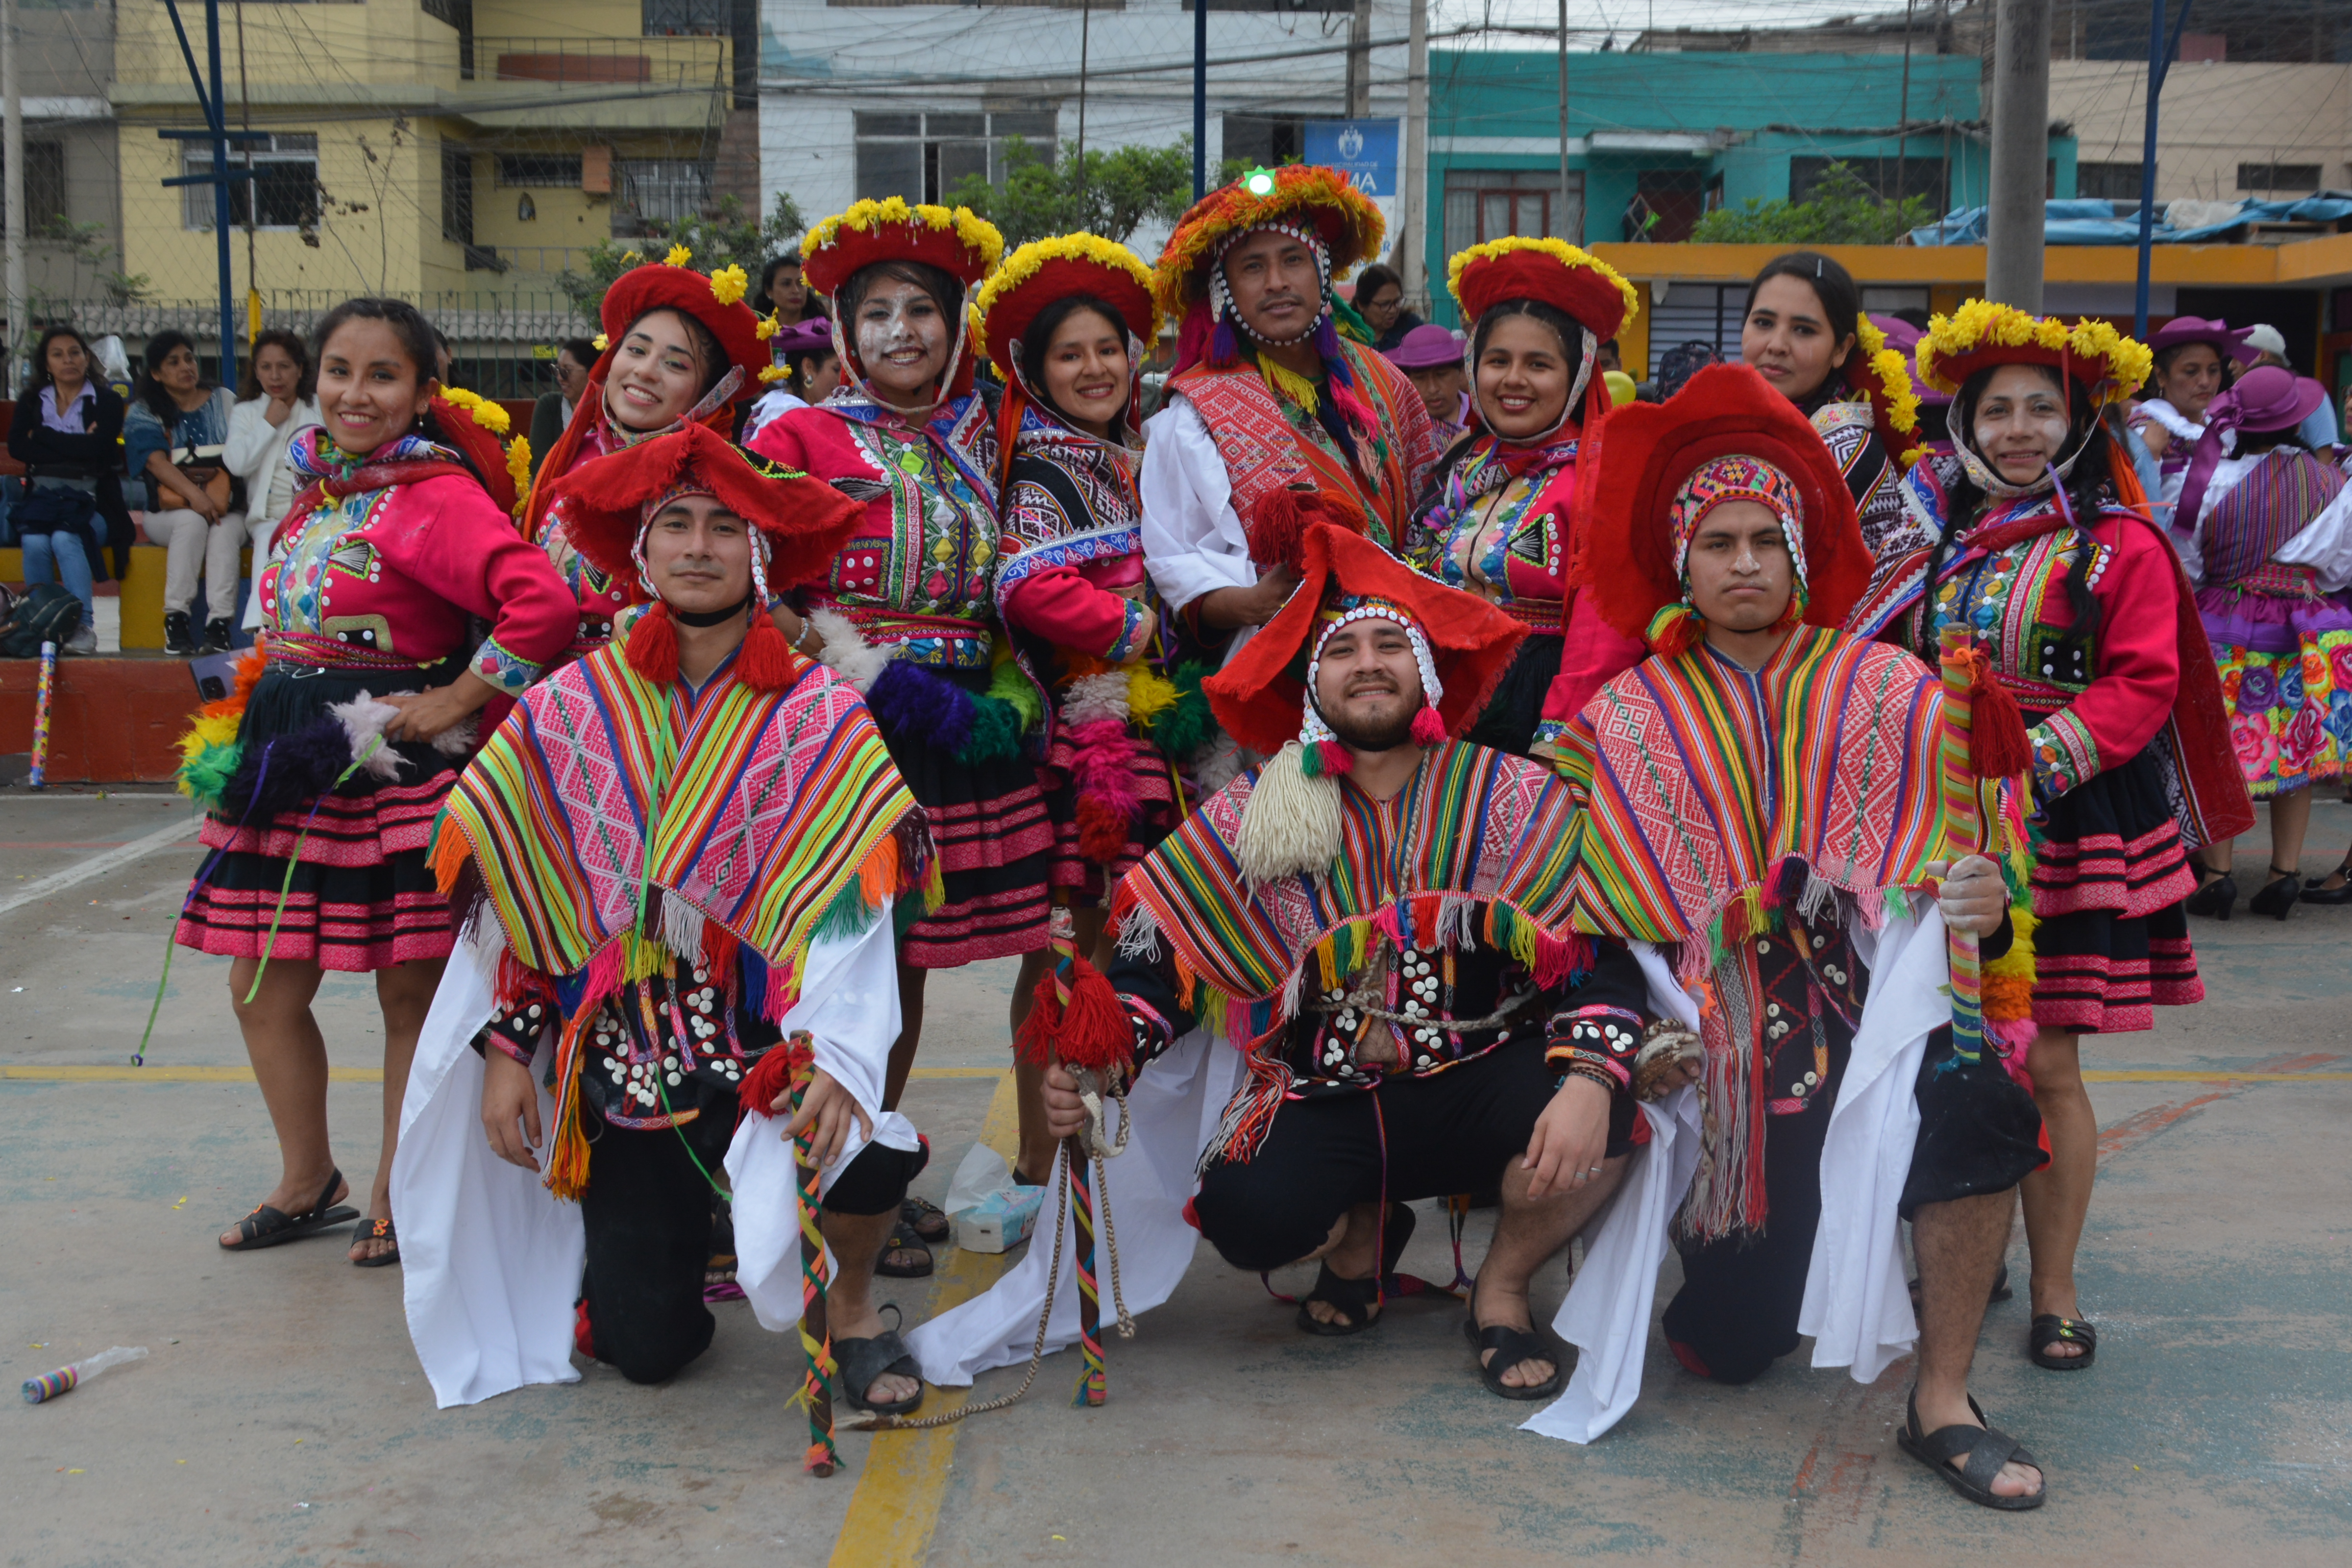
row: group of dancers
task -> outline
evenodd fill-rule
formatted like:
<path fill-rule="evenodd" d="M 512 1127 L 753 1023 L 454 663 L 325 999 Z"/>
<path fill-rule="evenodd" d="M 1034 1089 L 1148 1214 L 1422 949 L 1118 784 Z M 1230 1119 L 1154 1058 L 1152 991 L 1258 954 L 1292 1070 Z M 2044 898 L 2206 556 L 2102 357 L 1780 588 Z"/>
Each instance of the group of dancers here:
<path fill-rule="evenodd" d="M 1590 1441 L 1634 1403 L 1664 1250 L 1683 1262 L 1664 1336 L 1693 1375 L 1746 1383 L 1799 1346 L 1866 1381 L 1917 1348 L 1903 1446 L 1976 1503 L 2039 1507 L 2042 1467 L 1974 1407 L 1967 1377 L 2022 1193 L 2036 1364 L 2081 1372 L 2097 1354 L 2073 1276 L 2097 1152 L 2078 1047 L 2202 997 L 2185 910 L 2252 810 L 2341 769 L 2352 690 L 2337 470 L 2275 442 L 2305 399 L 2252 371 L 2206 407 L 2177 492 L 2126 414 L 2151 353 L 2117 331 L 1979 301 L 1889 338 L 1834 260 L 1801 252 L 1758 278 L 1738 364 L 1706 368 L 1667 402 L 1614 407 L 1596 367 L 1640 300 L 1608 265 L 1558 239 L 1504 238 L 1454 256 L 1446 282 L 1467 323 L 1468 425 L 1446 446 L 1410 379 L 1361 339 L 1334 285 L 1379 249 L 1378 210 L 1337 171 L 1256 169 L 1186 213 L 1156 266 L 1084 233 L 1014 249 L 969 210 L 864 200 L 806 236 L 801 280 L 827 305 L 840 384 L 732 445 L 739 406 L 776 376 L 740 270 L 642 265 L 608 291 L 588 387 L 534 482 L 519 493 L 485 405 L 436 384 L 430 326 L 400 303 L 352 300 L 318 329 L 321 428 L 293 445 L 302 494 L 261 583 L 262 648 L 191 738 L 185 779 L 211 811 L 178 941 L 232 959 L 233 999 L 282 1145 L 281 1181 L 220 1245 L 260 1248 L 359 1217 L 352 1262 L 404 1264 L 411 1334 L 443 1405 L 577 1376 L 575 1352 L 658 1381 L 707 1348 L 714 1250 L 768 1328 L 800 1323 L 821 1239 L 831 1380 L 848 1405 L 887 1417 L 1029 1352 L 1039 1310 L 1066 1345 L 1076 1287 L 1045 1242 L 988 1294 L 901 1335 L 874 1281 L 928 1272 L 945 1216 L 907 1194 L 931 1150 L 900 1109 L 932 971 L 1014 957 L 1020 1184 L 1047 1183 L 1107 1078 L 1140 1160 L 1112 1166 L 1127 1305 L 1164 1300 L 1203 1237 L 1240 1269 L 1317 1262 L 1299 1330 L 1356 1335 L 1377 1327 L 1421 1199 L 1495 1193 L 1500 1213 L 1465 1318 L 1478 1381 L 1501 1398 L 1547 1402 L 1535 1429 Z M 331 1155 L 314 994 L 325 970 L 375 973 L 385 1030 L 384 1155 L 363 1217 Z M 1580 1233 L 1586 1254 L 1548 1335 L 1532 1310 L 1536 1274 Z M 1143 417 L 1144 362 L 1171 323 L 1177 348 L 1160 409 Z"/>

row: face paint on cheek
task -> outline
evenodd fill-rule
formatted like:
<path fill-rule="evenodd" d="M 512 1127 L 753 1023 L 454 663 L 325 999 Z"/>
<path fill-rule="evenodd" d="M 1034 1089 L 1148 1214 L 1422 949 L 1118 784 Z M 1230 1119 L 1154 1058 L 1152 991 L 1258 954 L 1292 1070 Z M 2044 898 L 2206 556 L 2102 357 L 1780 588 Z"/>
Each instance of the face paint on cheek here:
<path fill-rule="evenodd" d="M 929 353 L 939 346 L 940 339 L 936 314 L 914 315 L 915 297 L 875 302 L 886 312 L 878 316 L 862 310 L 857 326 L 857 345 L 861 357 L 868 365 L 909 350 Z"/>

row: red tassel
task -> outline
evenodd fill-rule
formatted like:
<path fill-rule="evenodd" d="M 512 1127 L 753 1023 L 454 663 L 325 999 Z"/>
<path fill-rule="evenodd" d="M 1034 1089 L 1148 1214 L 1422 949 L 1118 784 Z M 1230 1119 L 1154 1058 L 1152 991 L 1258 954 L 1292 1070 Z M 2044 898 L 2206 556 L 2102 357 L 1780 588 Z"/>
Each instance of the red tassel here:
<path fill-rule="evenodd" d="M 1076 805 L 1079 850 L 1087 860 L 1105 866 L 1116 860 L 1128 845 L 1130 824 L 1128 815 L 1111 806 L 1094 795 L 1080 795 Z"/>
<path fill-rule="evenodd" d="M 1970 766 L 1979 779 L 2011 778 L 2032 771 L 2032 752 L 2022 715 L 2014 699 L 1993 674 L 1987 655 L 1979 647 L 1969 651 L 1970 666 Z"/>
<path fill-rule="evenodd" d="M 1325 740 L 1316 743 L 1318 748 L 1323 775 L 1334 778 L 1351 773 L 1353 766 L 1353 756 L 1344 744 L 1335 740 Z"/>
<path fill-rule="evenodd" d="M 781 1043 L 766 1051 L 745 1076 L 739 1089 L 739 1105 L 746 1111 L 755 1110 L 764 1115 L 781 1114 L 770 1110 L 771 1106 L 790 1093 L 793 1075 L 792 1052 L 786 1045 Z M 789 1115 L 789 1102 L 782 1114 Z"/>
<path fill-rule="evenodd" d="M 1418 746 L 1429 748 L 1442 744 L 1446 737 L 1445 728 L 1441 716 L 1433 707 L 1426 704 L 1412 718 L 1409 732 L 1411 740 Z"/>
<path fill-rule="evenodd" d="M 1055 974 L 1050 971 L 1039 979 L 1033 992 L 1033 1005 L 1013 1036 L 1015 1061 L 1042 1068 L 1055 1058 L 1060 1025 L 1061 1005 Z"/>
<path fill-rule="evenodd" d="M 677 680 L 678 646 L 675 626 L 669 617 L 667 604 L 657 601 L 629 628 L 625 655 L 632 668 L 642 678 L 655 684 L 667 685 Z"/>
<path fill-rule="evenodd" d="M 789 646 L 769 614 L 755 615 L 736 659 L 736 676 L 742 683 L 758 690 L 770 691 L 781 690 L 792 682 L 793 658 Z"/>
<path fill-rule="evenodd" d="M 1106 977 L 1083 957 L 1072 960 L 1069 1000 L 1062 1014 L 1055 1054 L 1069 1067 L 1102 1071 L 1112 1067 L 1124 1065 L 1132 1060 L 1132 1030 L 1127 1014 Z"/>
<path fill-rule="evenodd" d="M 1309 519 L 1305 515 L 1301 494 L 1286 487 L 1273 490 L 1259 501 L 1246 529 L 1252 560 L 1262 568 L 1286 564 L 1295 572 L 1301 570 L 1303 536 Z"/>

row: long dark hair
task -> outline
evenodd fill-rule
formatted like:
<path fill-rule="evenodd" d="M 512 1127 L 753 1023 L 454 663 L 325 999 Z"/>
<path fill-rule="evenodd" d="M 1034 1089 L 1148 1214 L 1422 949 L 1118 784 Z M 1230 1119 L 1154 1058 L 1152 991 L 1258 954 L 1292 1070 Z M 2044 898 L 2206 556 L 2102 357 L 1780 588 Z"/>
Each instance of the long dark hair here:
<path fill-rule="evenodd" d="M 1470 363 L 1473 367 L 1471 393 L 1474 408 L 1476 405 L 1475 371 L 1495 325 L 1509 317 L 1523 316 L 1538 321 L 1551 330 L 1559 339 L 1572 386 L 1576 369 L 1581 364 L 1587 331 L 1580 323 L 1555 306 L 1532 299 L 1513 299 L 1492 305 L 1479 317 L 1473 331 Z M 1580 419 L 1581 411 L 1571 406 L 1567 412 L 1570 419 Z"/>
<path fill-rule="evenodd" d="M 1045 408 L 1066 423 L 1073 423 L 1068 414 L 1055 402 L 1045 383 L 1042 367 L 1055 334 L 1079 310 L 1090 310 L 1104 320 L 1125 343 L 1129 333 L 1124 319 L 1114 307 L 1092 295 L 1081 293 L 1057 297 L 1039 311 L 1020 339 L 1021 364 L 1030 385 L 1030 394 Z M 1124 405 L 1112 417 L 1114 440 L 1126 410 Z"/>
<path fill-rule="evenodd" d="M 1742 313 L 1743 327 L 1763 283 L 1776 277 L 1789 277 L 1803 282 L 1813 291 L 1821 305 L 1834 345 L 1853 338 L 1848 355 L 1860 352 L 1859 330 L 1861 302 L 1859 288 L 1848 270 L 1840 262 L 1819 252 L 1800 250 L 1784 254 L 1767 263 L 1753 279 Z M 1829 401 L 1830 389 L 1842 374 L 1842 367 L 1832 365 L 1822 386 L 1806 395 L 1800 407 Z"/>
<path fill-rule="evenodd" d="M 60 323 L 44 329 L 35 352 L 33 376 L 26 390 L 34 392 L 54 384 L 54 377 L 48 367 L 47 354 L 51 342 L 60 338 L 70 338 L 82 347 L 86 361 L 85 384 L 94 390 L 104 386 L 105 382 L 87 339 L 73 326 Z"/>
<path fill-rule="evenodd" d="M 788 252 L 770 258 L 763 264 L 759 276 L 759 285 L 750 302 L 756 314 L 766 316 L 777 308 L 771 291 L 773 274 L 778 268 L 788 264 L 797 268 L 803 267 L 803 259 L 797 253 Z M 807 289 L 803 321 L 828 317 L 823 297 L 812 287 L 807 287 L 803 271 L 803 287 Z"/>
<path fill-rule="evenodd" d="M 2082 447 L 2063 487 L 2070 513 L 2087 537 L 2088 525 L 2113 500 L 2111 464 L 2116 451 L 2116 439 L 2083 384 L 2049 366 L 2033 366 L 2063 386 L 2068 399 L 2070 424 L 2063 451 Z M 1932 611 L 1942 570 L 1960 542 L 1982 517 L 1990 497 L 1963 471 L 1948 489 L 1946 524 L 1931 552 L 1925 582 L 1918 654 L 1932 664 L 1939 657 Z M 2086 648 L 2099 624 L 2100 609 L 2088 580 L 2095 552 L 2086 548 L 2078 552 L 2064 583 L 2074 620 L 2060 640 Z M 1976 409 L 1999 366 L 1988 366 L 1967 378 L 1948 412 L 1954 440 L 1975 452 L 1973 425 Z"/>
<path fill-rule="evenodd" d="M 310 360 L 314 366 L 323 361 L 325 348 L 337 330 L 352 320 L 381 321 L 395 333 L 419 387 L 435 378 L 436 353 L 441 340 L 434 328 L 413 304 L 394 299 L 362 297 L 345 300 L 323 316 L 313 331 Z M 448 448 L 469 472 L 489 488 L 480 470 L 460 446 L 448 440 L 430 407 L 419 422 L 419 432 L 431 441 Z"/>
<path fill-rule="evenodd" d="M 251 401 L 265 396 L 257 376 L 257 361 L 262 348 L 275 346 L 283 351 L 296 363 L 300 372 L 297 388 L 297 398 L 307 400 L 315 396 L 316 385 L 315 368 L 307 346 L 296 333 L 281 329 L 272 329 L 260 333 L 256 339 L 241 367 L 238 392 L 239 401 Z"/>
<path fill-rule="evenodd" d="M 209 387 L 201 374 L 201 360 L 191 339 L 180 331 L 168 329 L 149 337 L 142 353 L 142 372 L 135 391 L 136 397 L 147 405 L 168 430 L 187 411 L 181 409 L 169 391 L 163 386 L 156 375 L 157 367 L 176 349 L 185 348 L 199 363 L 198 387 Z"/>

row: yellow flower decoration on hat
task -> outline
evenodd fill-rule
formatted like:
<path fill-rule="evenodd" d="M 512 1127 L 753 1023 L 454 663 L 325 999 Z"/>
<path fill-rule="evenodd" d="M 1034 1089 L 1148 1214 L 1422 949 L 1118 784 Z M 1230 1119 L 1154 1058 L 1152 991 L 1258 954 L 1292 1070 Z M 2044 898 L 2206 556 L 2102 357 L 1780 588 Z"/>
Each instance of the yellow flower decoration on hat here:
<path fill-rule="evenodd" d="M 440 395 L 446 401 L 467 411 L 474 423 L 496 436 L 504 437 L 510 427 L 510 417 L 503 407 L 467 390 L 453 386 L 443 386 Z"/>
<path fill-rule="evenodd" d="M 532 451 L 527 437 L 518 434 L 506 448 L 506 465 L 509 476 L 515 488 L 517 498 L 512 515 L 520 521 L 527 509 L 531 482 L 530 465 Z"/>
<path fill-rule="evenodd" d="M 759 340 L 765 341 L 773 337 L 779 330 L 779 323 L 776 312 L 772 311 L 768 315 L 761 320 L 756 330 Z"/>
<path fill-rule="evenodd" d="M 1899 437 L 1915 437 L 1918 429 L 1919 404 L 1907 362 L 1900 353 L 1889 347 L 1883 331 L 1865 314 L 1857 317 L 1857 346 L 1871 382 L 1870 396 L 1874 407 L 1883 413 L 1888 429 Z M 1887 442 L 1888 448 L 1899 451 L 1899 460 L 1906 468 L 1926 454 L 1924 447 L 1912 442 Z"/>
<path fill-rule="evenodd" d="M 731 305 L 743 299 L 748 288 L 748 278 L 744 268 L 739 264 L 731 264 L 710 275 L 710 290 L 720 305 Z"/>
<path fill-rule="evenodd" d="M 785 379 L 789 373 L 787 367 L 773 364 L 761 368 L 759 374 L 759 379 L 763 383 L 772 383 Z"/>
<path fill-rule="evenodd" d="M 1448 290 L 1461 303 L 1461 279 L 1465 269 L 1480 260 L 1504 257 L 1517 251 L 1536 251 L 1572 269 L 1590 269 L 1613 285 L 1624 300 L 1626 320 L 1630 321 L 1638 314 L 1642 299 L 1633 286 L 1614 268 L 1586 251 L 1552 237 L 1511 236 L 1475 245 L 1456 253 L 1448 261 Z"/>
<path fill-rule="evenodd" d="M 879 199 L 863 198 L 840 214 L 824 220 L 804 235 L 802 248 L 804 259 L 835 242 L 845 231 L 869 233 L 891 226 L 919 222 L 932 229 L 952 231 L 958 242 L 979 259 L 981 274 L 992 270 L 1003 255 L 1003 237 L 994 226 L 963 205 L 952 209 L 931 204 L 908 204 L 900 196 Z"/>
<path fill-rule="evenodd" d="M 684 267 L 689 264 L 692 258 L 692 252 L 688 247 L 681 244 L 674 244 L 668 252 L 666 260 L 667 265 L 677 267 Z"/>
<path fill-rule="evenodd" d="M 2096 374 L 2077 374 L 2077 380 L 2095 381 L 2094 395 L 2102 405 L 2125 402 L 2144 384 L 2152 370 L 2153 355 L 2147 346 L 2119 331 L 2108 321 L 2089 318 L 2070 326 L 2056 317 L 2040 318 L 2008 304 L 1971 299 L 1949 315 L 1935 315 L 1916 351 L 1921 377 L 1938 391 L 1956 395 L 1970 367 L 1963 362 L 1992 349 L 2029 349 L 2044 353 Z M 1959 364 L 1958 374 L 1947 367 Z"/>
<path fill-rule="evenodd" d="M 592 341 L 592 344 L 600 353 L 609 348 L 609 342 L 606 334 L 600 331 Z"/>

